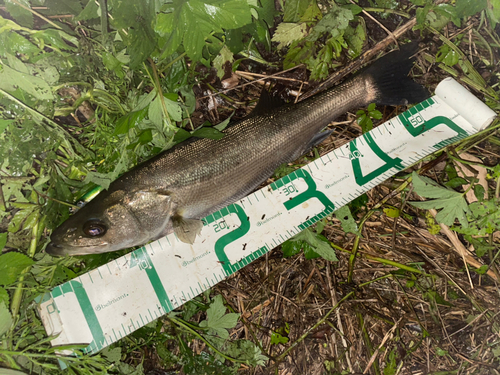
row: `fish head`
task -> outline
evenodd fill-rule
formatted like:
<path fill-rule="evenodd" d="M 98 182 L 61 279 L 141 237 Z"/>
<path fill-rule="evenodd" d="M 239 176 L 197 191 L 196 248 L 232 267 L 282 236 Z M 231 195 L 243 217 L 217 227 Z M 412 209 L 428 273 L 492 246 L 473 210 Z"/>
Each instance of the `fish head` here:
<path fill-rule="evenodd" d="M 50 242 L 46 249 L 47 253 L 60 256 L 94 254 L 115 251 L 143 244 L 160 237 L 167 227 L 171 216 L 172 206 L 171 196 L 167 193 L 141 190 L 129 192 L 122 190 L 118 190 L 111 192 L 105 192 L 100 194 L 53 231 Z"/>

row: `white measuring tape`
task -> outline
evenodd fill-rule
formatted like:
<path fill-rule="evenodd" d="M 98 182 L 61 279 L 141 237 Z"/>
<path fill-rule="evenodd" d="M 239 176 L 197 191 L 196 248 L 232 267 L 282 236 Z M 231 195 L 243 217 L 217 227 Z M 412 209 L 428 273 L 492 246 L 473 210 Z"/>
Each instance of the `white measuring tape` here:
<path fill-rule="evenodd" d="M 39 305 L 39 312 L 48 335 L 58 335 L 51 345 L 89 344 L 85 352 L 94 353 L 185 303 L 319 220 L 325 217 L 396 173 L 439 149 L 482 130 L 494 120 L 495 113 L 454 80 L 446 79 L 438 85 L 435 96 L 413 107 L 409 110 L 285 177 L 233 204 L 205 218 L 206 223 L 194 246 L 181 242 L 172 234 L 61 285 L 45 295 Z"/>

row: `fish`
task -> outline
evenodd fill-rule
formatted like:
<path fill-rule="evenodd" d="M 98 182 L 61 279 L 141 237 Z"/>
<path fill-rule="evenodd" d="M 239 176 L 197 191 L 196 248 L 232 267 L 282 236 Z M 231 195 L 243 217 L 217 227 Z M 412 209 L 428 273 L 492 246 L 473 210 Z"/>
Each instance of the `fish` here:
<path fill-rule="evenodd" d="M 194 243 L 203 226 L 202 218 L 248 195 L 269 178 L 280 165 L 294 161 L 330 136 L 331 130 L 324 131 L 328 124 L 341 115 L 374 103 L 381 105 L 405 105 L 422 101 L 429 97 L 427 89 L 409 78 L 408 74 L 414 63 L 413 55 L 418 51 L 418 44 L 414 42 L 403 46 L 398 50 L 387 54 L 353 77 L 334 87 L 295 104 L 276 103 L 264 90 L 256 107 L 248 116 L 226 128 L 223 137 L 217 140 L 205 138 L 190 139 L 155 156 L 125 173 L 52 232 L 51 239 L 45 250 L 48 254 L 60 256 L 94 254 L 115 251 L 145 244 L 174 232 L 182 242 Z"/>

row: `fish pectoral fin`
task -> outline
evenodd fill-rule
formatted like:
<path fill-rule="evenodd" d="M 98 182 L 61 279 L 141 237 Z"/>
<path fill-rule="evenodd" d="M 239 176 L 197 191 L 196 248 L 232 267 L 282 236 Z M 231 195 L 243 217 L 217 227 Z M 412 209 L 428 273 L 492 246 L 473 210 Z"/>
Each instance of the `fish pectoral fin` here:
<path fill-rule="evenodd" d="M 317 146 L 329 137 L 333 132 L 333 130 L 326 130 L 315 135 L 310 141 L 306 148 L 306 151 L 310 150 L 315 147 Z"/>
<path fill-rule="evenodd" d="M 203 222 L 198 219 L 190 219 L 179 217 L 172 220 L 173 224 L 173 228 L 174 232 L 180 241 L 190 244 L 193 244 L 197 235 L 199 235 L 203 227 Z"/>

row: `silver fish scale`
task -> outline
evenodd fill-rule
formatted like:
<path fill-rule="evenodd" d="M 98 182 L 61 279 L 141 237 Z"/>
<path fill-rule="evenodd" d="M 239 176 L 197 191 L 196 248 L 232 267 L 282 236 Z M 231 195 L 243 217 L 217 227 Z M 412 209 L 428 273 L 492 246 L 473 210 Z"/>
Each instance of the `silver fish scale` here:
<path fill-rule="evenodd" d="M 177 146 L 161 154 L 123 176 L 115 186 L 124 185 L 135 190 L 157 190 L 171 195 L 177 215 L 187 218 L 201 218 L 247 195 L 269 177 L 281 164 L 293 161 L 307 151 L 314 136 L 338 116 L 348 111 L 368 104 L 375 99 L 375 90 L 371 87 L 369 76 L 360 76 L 341 85 L 293 106 L 283 106 L 272 110 L 265 114 L 253 115 L 229 127 L 224 132 L 226 136 L 219 140 L 201 139 Z"/>

